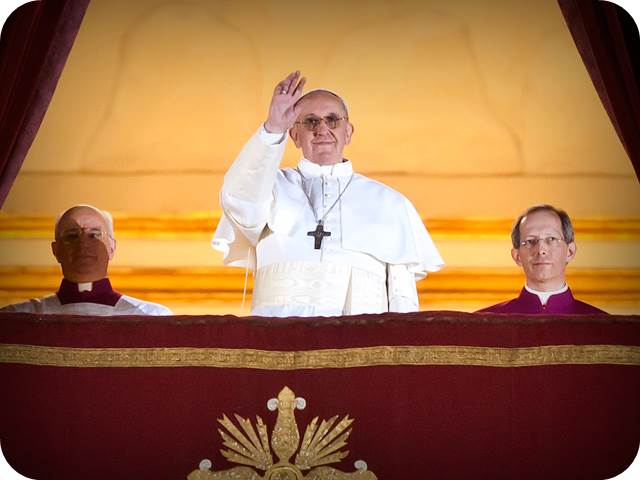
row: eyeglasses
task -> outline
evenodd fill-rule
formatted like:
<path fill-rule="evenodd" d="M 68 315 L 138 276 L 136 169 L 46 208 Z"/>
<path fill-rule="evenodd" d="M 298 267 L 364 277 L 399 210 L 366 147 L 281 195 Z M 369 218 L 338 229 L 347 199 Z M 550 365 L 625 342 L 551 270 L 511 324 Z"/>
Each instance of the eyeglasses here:
<path fill-rule="evenodd" d="M 552 236 L 548 236 L 546 237 L 534 237 L 528 238 L 520 242 L 520 246 L 529 249 L 535 248 L 541 241 L 545 243 L 548 247 L 552 248 L 559 246 L 561 242 L 564 242 L 564 239 L 558 237 Z"/>
<path fill-rule="evenodd" d="M 87 228 L 83 227 L 63 231 L 59 237 L 63 243 L 73 244 L 79 241 L 84 233 L 90 240 L 102 240 L 106 238 L 110 237 L 109 233 L 98 228 Z"/>
<path fill-rule="evenodd" d="M 320 125 L 323 120 L 329 129 L 335 129 L 338 125 L 340 121 L 345 119 L 345 116 L 339 117 L 332 115 L 324 117 L 310 116 L 305 118 L 304 120 L 295 122 L 295 124 L 301 124 L 309 131 L 313 131 L 320 126 Z"/>

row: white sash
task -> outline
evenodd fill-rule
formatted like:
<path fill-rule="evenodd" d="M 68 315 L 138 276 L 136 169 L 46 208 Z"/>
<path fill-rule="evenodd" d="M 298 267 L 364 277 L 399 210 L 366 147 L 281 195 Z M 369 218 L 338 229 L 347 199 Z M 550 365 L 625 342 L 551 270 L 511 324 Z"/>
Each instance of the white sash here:
<path fill-rule="evenodd" d="M 353 315 L 367 313 L 380 313 L 388 311 L 388 305 L 385 279 L 373 273 L 343 264 L 304 262 L 287 262 L 276 264 L 271 264 L 257 270 L 252 301 L 252 313 L 257 315 L 278 316 L 326 316 Z"/>

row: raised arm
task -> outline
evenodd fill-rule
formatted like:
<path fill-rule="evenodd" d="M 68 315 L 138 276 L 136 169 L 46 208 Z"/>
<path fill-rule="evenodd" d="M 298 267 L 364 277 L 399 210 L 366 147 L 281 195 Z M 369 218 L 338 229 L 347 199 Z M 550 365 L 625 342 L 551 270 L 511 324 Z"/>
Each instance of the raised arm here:
<path fill-rule="evenodd" d="M 270 202 L 277 171 L 284 152 L 287 129 L 296 121 L 298 109 L 295 104 L 300 97 L 306 80 L 297 71 L 290 74 L 275 86 L 269 108 L 267 119 L 264 123 L 245 145 L 225 176 L 221 194 L 221 203 L 223 210 L 230 221 L 238 227 L 251 243 L 255 245 L 266 222 L 270 206 Z"/>

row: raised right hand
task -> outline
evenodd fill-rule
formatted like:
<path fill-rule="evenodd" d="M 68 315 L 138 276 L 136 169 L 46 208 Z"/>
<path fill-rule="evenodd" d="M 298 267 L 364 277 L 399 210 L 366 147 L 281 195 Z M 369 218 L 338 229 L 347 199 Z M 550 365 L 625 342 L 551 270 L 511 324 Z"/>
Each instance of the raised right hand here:
<path fill-rule="evenodd" d="M 270 105 L 267 119 L 264 124 L 266 130 L 271 133 L 284 133 L 293 125 L 298 115 L 298 110 L 295 106 L 295 104 L 302 94 L 302 88 L 306 82 L 306 78 L 300 76 L 300 72 L 296 71 L 291 73 L 284 79 L 277 84 L 274 90 Z"/>

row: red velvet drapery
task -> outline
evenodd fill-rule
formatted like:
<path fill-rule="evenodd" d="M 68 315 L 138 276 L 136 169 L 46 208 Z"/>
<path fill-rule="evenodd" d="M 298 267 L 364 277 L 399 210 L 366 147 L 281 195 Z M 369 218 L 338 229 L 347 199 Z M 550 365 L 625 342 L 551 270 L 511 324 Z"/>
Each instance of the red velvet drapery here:
<path fill-rule="evenodd" d="M 557 0 L 573 38 L 600 98 L 633 165 L 637 176 L 640 180 L 640 37 L 633 18 L 622 8 L 612 3 L 599 0 Z"/>
<path fill-rule="evenodd" d="M 22 475 L 40 480 L 94 479 L 184 479 L 205 457 L 212 460 L 215 472 L 233 467 L 220 453 L 222 446 L 217 419 L 236 413 L 255 422 L 258 414 L 272 435 L 276 416 L 266 405 L 286 385 L 308 402 L 305 409 L 294 412 L 301 439 L 312 417 L 349 416 L 356 419 L 346 449 L 351 453 L 335 468 L 352 473 L 355 460 L 364 460 L 380 480 L 415 479 L 461 480 L 476 479 L 510 480 L 605 479 L 622 472 L 636 456 L 640 438 L 640 317 L 484 315 L 453 312 L 422 312 L 331 318 L 239 318 L 230 316 L 170 317 L 91 317 L 0 313 L 0 439 L 6 460 Z"/>
<path fill-rule="evenodd" d="M 0 208 L 4 202 L 39 128 L 54 92 L 59 78 L 90 0 L 42 0 L 25 4 L 12 13 L 3 27 L 0 39 Z"/>

